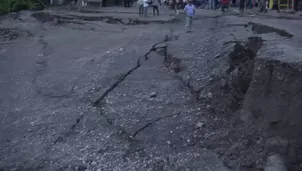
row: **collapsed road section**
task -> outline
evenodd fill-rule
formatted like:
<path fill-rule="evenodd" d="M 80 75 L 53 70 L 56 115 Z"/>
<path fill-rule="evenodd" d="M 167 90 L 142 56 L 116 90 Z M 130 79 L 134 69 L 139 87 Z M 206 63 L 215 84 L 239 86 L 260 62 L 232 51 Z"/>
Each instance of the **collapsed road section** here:
<path fill-rule="evenodd" d="M 300 76 L 299 37 L 282 29 L 257 23 L 249 18 L 239 17 L 230 15 L 220 16 L 216 14 L 207 18 L 197 13 L 199 19 L 194 21 L 194 33 L 186 34 L 183 30 L 184 24 L 181 18 L 176 22 L 168 21 L 164 24 L 150 21 L 140 25 L 99 21 L 85 21 L 80 17 L 75 19 L 68 15 L 58 18 L 54 15 L 23 13 L 17 19 L 3 19 L 1 25 L 1 37 L 8 37 L 0 47 L 0 70 L 1 82 L 0 89 L 1 127 L 0 170 L 165 170 L 169 171 L 180 170 L 245 171 L 254 170 L 301 170 L 299 127 L 300 117 Z M 119 21 L 125 21 L 115 14 Z"/>

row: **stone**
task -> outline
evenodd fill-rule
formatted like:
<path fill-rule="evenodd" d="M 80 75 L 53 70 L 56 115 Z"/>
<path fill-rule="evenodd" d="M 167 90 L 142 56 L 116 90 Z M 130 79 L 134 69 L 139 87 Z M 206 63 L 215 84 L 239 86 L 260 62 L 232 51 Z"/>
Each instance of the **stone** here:
<path fill-rule="evenodd" d="M 243 121 L 245 123 L 249 123 L 254 120 L 253 114 L 249 111 L 242 109 L 241 109 L 240 113 L 240 117 L 241 121 Z"/>
<path fill-rule="evenodd" d="M 155 98 L 157 95 L 157 93 L 156 92 L 152 92 L 150 95 L 151 98 Z"/>
<path fill-rule="evenodd" d="M 276 154 L 274 155 L 272 155 L 268 157 L 265 168 L 264 167 L 264 171 L 287 171 L 286 167 L 285 166 L 283 158 L 280 155 Z"/>
<path fill-rule="evenodd" d="M 200 128 L 204 126 L 204 123 L 200 122 L 199 121 L 196 125 L 196 127 Z"/>
<path fill-rule="evenodd" d="M 213 97 L 213 93 L 209 92 L 207 95 L 208 98 L 212 99 Z"/>
<path fill-rule="evenodd" d="M 238 68 L 237 68 L 233 70 L 230 74 L 232 77 L 238 77 L 239 76 L 239 72 Z"/>
<path fill-rule="evenodd" d="M 122 23 L 127 24 L 129 24 L 131 22 L 129 18 L 124 18 L 123 20 L 122 18 Z"/>
<path fill-rule="evenodd" d="M 221 88 L 223 88 L 227 86 L 227 80 L 225 79 L 221 79 Z"/>
<path fill-rule="evenodd" d="M 180 67 L 181 59 L 177 58 L 175 58 L 175 57 L 171 59 L 171 62 L 170 67 L 174 72 L 178 73 L 180 71 Z"/>

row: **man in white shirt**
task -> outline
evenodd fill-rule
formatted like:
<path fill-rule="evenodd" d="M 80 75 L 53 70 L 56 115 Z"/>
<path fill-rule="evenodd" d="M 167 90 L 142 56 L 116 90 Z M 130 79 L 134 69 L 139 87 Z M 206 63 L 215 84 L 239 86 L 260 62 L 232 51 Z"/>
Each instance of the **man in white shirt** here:
<path fill-rule="evenodd" d="M 144 1 L 142 0 L 138 0 L 137 2 L 139 10 L 139 16 L 143 16 L 144 12 Z"/>
<path fill-rule="evenodd" d="M 147 17 L 147 13 L 149 4 L 149 0 L 143 0 L 144 4 L 143 3 L 144 11 L 144 17 Z"/>
<path fill-rule="evenodd" d="M 195 7 L 192 3 L 192 0 L 188 0 L 188 4 L 186 5 L 184 9 L 186 16 L 186 31 L 187 33 L 191 32 L 193 18 L 195 15 Z"/>

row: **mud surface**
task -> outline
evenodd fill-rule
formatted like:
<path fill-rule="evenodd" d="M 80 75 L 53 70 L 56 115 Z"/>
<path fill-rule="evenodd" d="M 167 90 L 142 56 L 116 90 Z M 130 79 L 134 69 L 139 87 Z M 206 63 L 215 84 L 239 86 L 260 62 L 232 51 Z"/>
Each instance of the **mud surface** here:
<path fill-rule="evenodd" d="M 41 12 L 35 13 L 25 12 L 14 18 L 8 17 L 1 20 L 0 31 L 0 112 L 0 170 L 168 170 L 255 171 L 265 170 L 267 157 L 270 164 L 283 159 L 289 171 L 301 170 L 300 133 L 300 89 L 301 85 L 300 38 L 288 31 L 256 22 L 249 17 L 226 15 L 199 10 L 193 24 L 193 33 L 184 33 L 184 20 L 181 16 L 144 19 L 137 17 L 110 16 L 106 18 L 87 19 L 87 14 L 73 16 L 69 13 Z"/>

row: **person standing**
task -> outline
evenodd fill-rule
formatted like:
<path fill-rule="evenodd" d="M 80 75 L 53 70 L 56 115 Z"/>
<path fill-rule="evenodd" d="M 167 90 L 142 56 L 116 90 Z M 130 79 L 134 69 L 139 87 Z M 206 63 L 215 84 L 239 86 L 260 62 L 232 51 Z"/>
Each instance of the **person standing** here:
<path fill-rule="evenodd" d="M 137 2 L 139 10 L 139 16 L 143 16 L 144 14 L 144 1 L 142 0 L 138 0 Z"/>
<path fill-rule="evenodd" d="M 244 11 L 245 1 L 246 0 L 240 0 L 240 12 L 243 12 Z"/>
<path fill-rule="evenodd" d="M 248 9 L 252 9 L 253 7 L 253 5 L 252 0 L 247 0 L 246 8 Z"/>
<path fill-rule="evenodd" d="M 236 7 L 236 0 L 232 0 L 232 5 L 230 6 L 235 7 Z"/>
<path fill-rule="evenodd" d="M 157 16 L 159 16 L 159 4 L 160 6 L 159 0 L 152 0 L 153 14 L 155 17 L 155 11 L 157 11 Z"/>
<path fill-rule="evenodd" d="M 82 0 L 82 5 L 81 3 L 82 7 L 86 7 L 87 5 L 87 0 Z"/>
<path fill-rule="evenodd" d="M 130 8 L 130 0 L 124 0 L 124 7 L 126 8 Z"/>
<path fill-rule="evenodd" d="M 225 9 L 228 9 L 229 4 L 229 0 L 221 0 L 221 8 L 222 12 L 225 12 Z"/>
<path fill-rule="evenodd" d="M 266 7 L 266 0 L 260 0 L 260 5 L 259 3 L 260 7 L 260 12 L 267 12 Z"/>
<path fill-rule="evenodd" d="M 146 17 L 147 17 L 148 8 L 149 4 L 149 0 L 143 0 L 143 16 Z"/>
<path fill-rule="evenodd" d="M 192 32 L 191 28 L 192 29 L 193 16 L 194 18 L 195 14 L 195 7 L 192 3 L 192 0 L 188 0 L 188 4 L 186 5 L 184 9 L 186 16 L 186 28 L 185 28 L 187 33 Z"/>
<path fill-rule="evenodd" d="M 210 9 L 215 10 L 216 10 L 216 0 L 209 0 L 209 3 Z"/>

